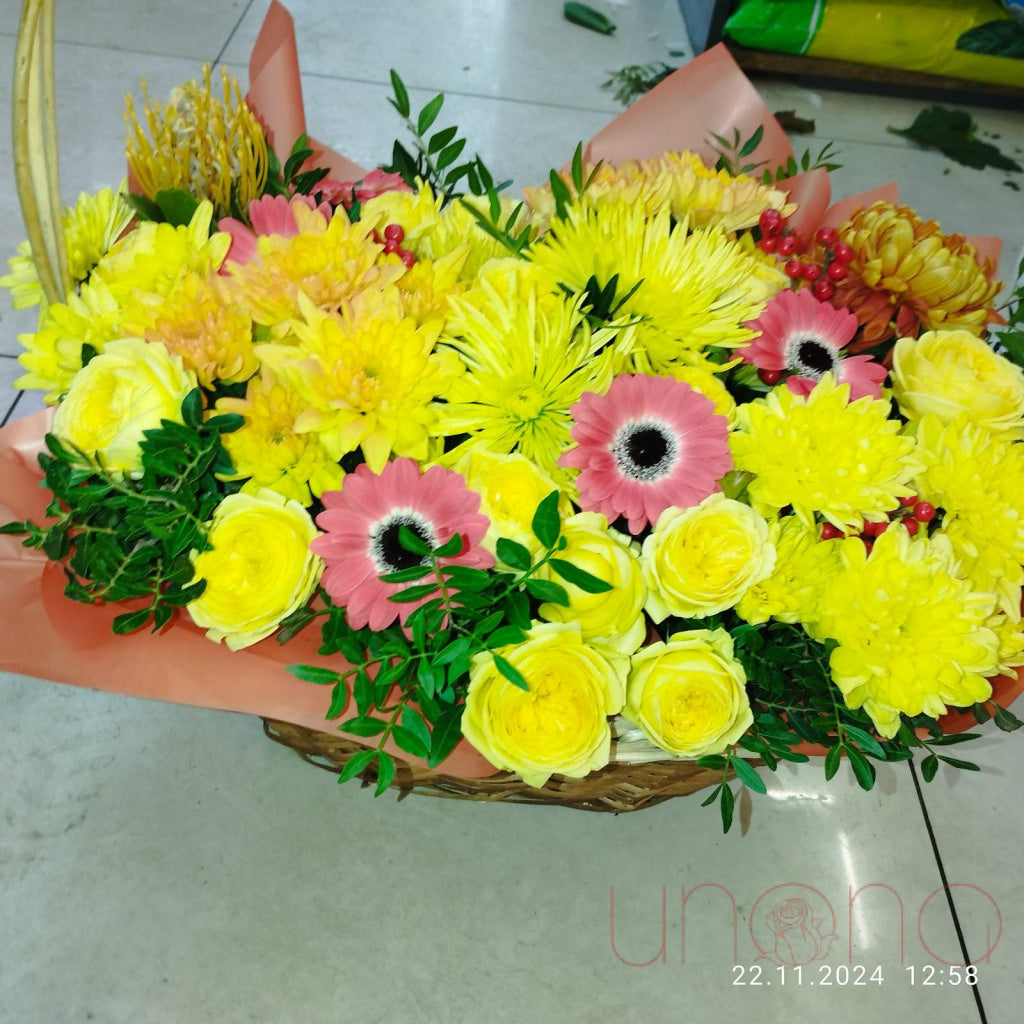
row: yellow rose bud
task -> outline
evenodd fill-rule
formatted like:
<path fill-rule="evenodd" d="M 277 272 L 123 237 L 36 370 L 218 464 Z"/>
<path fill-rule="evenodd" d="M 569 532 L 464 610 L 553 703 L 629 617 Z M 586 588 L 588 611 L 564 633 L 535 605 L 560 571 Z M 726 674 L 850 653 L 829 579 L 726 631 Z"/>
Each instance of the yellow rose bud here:
<path fill-rule="evenodd" d="M 196 579 L 206 579 L 206 590 L 186 607 L 195 623 L 207 631 L 207 637 L 216 642 L 223 640 L 231 650 L 239 650 L 271 635 L 282 620 L 307 602 L 318 582 L 324 565 L 309 549 L 310 541 L 319 534 L 304 506 L 266 488 L 253 495 L 240 493 L 227 496 L 215 510 L 207 538 L 213 550 L 192 553 Z"/>
<path fill-rule="evenodd" d="M 525 679 L 530 689 L 524 692 L 500 673 L 489 651 L 474 655 L 462 724 L 463 736 L 498 769 L 517 772 L 528 785 L 542 787 L 553 773 L 579 778 L 607 765 L 610 754 L 611 733 L 608 718 L 622 710 L 629 659 L 611 650 L 585 644 L 578 624 L 545 623 L 535 625 L 524 642 L 498 651 Z"/>
<path fill-rule="evenodd" d="M 532 530 L 532 520 L 538 504 L 559 486 L 530 459 L 518 454 L 497 454 L 483 450 L 468 452 L 459 463 L 456 470 L 465 478 L 468 488 L 481 496 L 480 512 L 490 518 L 490 527 L 480 545 L 495 553 L 497 540 L 504 537 L 522 544 L 536 557 L 543 549 Z M 571 515 L 571 505 L 564 493 L 560 498 L 560 511 L 563 518 Z"/>
<path fill-rule="evenodd" d="M 632 654 L 643 642 L 646 635 L 646 621 L 642 612 L 647 593 L 638 557 L 626 536 L 609 528 L 605 516 L 594 512 L 582 512 L 564 521 L 562 532 L 568 546 L 556 556 L 611 585 L 615 589 L 599 593 L 588 593 L 562 578 L 546 566 L 544 570 L 547 579 L 557 582 L 565 588 L 570 602 L 568 607 L 550 603 L 541 604 L 539 610 L 540 617 L 551 622 L 578 622 L 584 639 L 608 646 L 624 654 Z"/>
<path fill-rule="evenodd" d="M 632 658 L 624 715 L 633 722 L 659 747 L 679 757 L 696 758 L 721 752 L 736 742 L 752 724 L 753 719 L 745 688 L 746 678 L 741 664 L 734 658 L 732 640 L 727 631 L 696 630 L 674 634 L 667 643 L 659 642 L 645 648 Z"/>
<path fill-rule="evenodd" d="M 653 532 L 643 543 L 642 566 L 648 589 L 646 609 L 656 623 L 671 615 L 686 617 L 704 617 L 733 607 L 751 586 L 768 576 L 774 568 L 776 556 L 766 521 L 748 506 L 718 493 L 710 496 L 697 506 L 685 510 L 670 506 L 660 516 Z"/>
<path fill-rule="evenodd" d="M 181 422 L 181 405 L 187 394 L 197 386 L 195 374 L 184 370 L 181 357 L 170 355 L 164 345 L 137 339 L 124 339 L 111 342 L 73 377 L 67 394 L 55 413 L 53 432 L 61 441 L 74 446 L 102 463 L 109 470 L 127 473 L 139 470 L 142 463 L 140 445 L 145 430 L 158 428 L 162 419 Z"/>
<path fill-rule="evenodd" d="M 901 412 L 910 419 L 917 420 L 932 412 L 944 423 L 950 423 L 964 412 L 975 423 L 1010 440 L 1024 440 L 1024 371 L 996 353 L 988 344 L 965 330 L 927 332 L 917 339 L 905 338 L 898 341 L 893 351 L 892 387 Z"/>

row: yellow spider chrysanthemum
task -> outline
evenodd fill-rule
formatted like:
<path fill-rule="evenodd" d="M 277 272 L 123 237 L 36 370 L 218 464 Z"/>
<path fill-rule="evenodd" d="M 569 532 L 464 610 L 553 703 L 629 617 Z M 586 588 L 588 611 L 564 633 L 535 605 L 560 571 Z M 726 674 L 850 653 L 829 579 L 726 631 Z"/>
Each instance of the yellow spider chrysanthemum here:
<path fill-rule="evenodd" d="M 796 210 L 796 204 L 787 202 L 787 193 L 745 175 L 732 176 L 727 171 L 710 169 L 694 152 L 666 153 L 656 158 L 638 161 L 627 161 L 616 167 L 602 163 L 591 180 L 593 165 L 583 166 L 583 178 L 590 181 L 584 200 L 599 205 L 610 197 L 621 198 L 632 204 L 640 204 L 649 216 L 667 207 L 677 220 L 687 219 L 693 228 L 717 227 L 726 232 L 733 233 L 754 226 L 765 209 L 776 209 L 786 218 Z M 531 207 L 541 214 L 552 215 L 555 206 L 550 186 L 525 190 Z M 572 188 L 570 178 L 562 174 L 567 187 Z"/>
<path fill-rule="evenodd" d="M 797 396 L 783 386 L 739 409 L 739 429 L 729 437 L 736 468 L 757 474 L 748 487 L 753 506 L 767 516 L 789 505 L 809 528 L 816 512 L 841 529 L 862 528 L 864 517 L 878 521 L 898 505 L 898 499 L 915 493 L 907 484 L 922 467 L 914 454 L 914 439 L 900 434 L 900 422 L 889 418 L 890 402 L 866 396 L 849 403 L 849 385 L 837 385 L 831 374 L 826 374 L 807 397 Z"/>
<path fill-rule="evenodd" d="M 84 284 L 78 294 L 70 293 L 66 303 L 52 303 L 43 310 L 37 332 L 19 335 L 18 341 L 28 350 L 19 356 L 19 362 L 27 372 L 15 381 L 15 387 L 22 389 L 38 389 L 47 391 L 44 401 L 48 404 L 56 404 L 83 363 L 83 347 L 88 346 L 93 352 L 101 352 L 107 343 L 122 336 L 120 325 L 122 308 L 103 281 L 93 278 L 91 282 Z"/>
<path fill-rule="evenodd" d="M 343 209 L 339 209 L 328 224 L 321 216 L 299 204 L 292 205 L 302 230 L 292 237 L 269 235 L 258 238 L 259 258 L 243 264 L 229 262 L 228 268 L 236 286 L 237 301 L 245 305 L 255 322 L 273 327 L 300 315 L 300 294 L 323 312 L 337 311 L 344 302 L 368 288 L 382 289 L 402 276 L 406 270 L 399 260 L 393 259 L 377 260 L 383 249 L 369 237 L 373 227 L 364 222 L 350 223 Z"/>
<path fill-rule="evenodd" d="M 215 274 L 203 276 L 187 270 L 170 295 L 155 302 L 139 302 L 125 314 L 123 326 L 128 334 L 163 343 L 172 354 L 181 356 L 186 369 L 195 372 L 202 386 L 210 387 L 219 379 L 228 383 L 245 381 L 255 373 L 259 365 L 253 350 L 253 330 L 251 318 L 231 300 L 222 278 Z"/>
<path fill-rule="evenodd" d="M 920 422 L 917 433 L 918 447 L 928 466 L 914 480 L 922 497 L 944 510 L 942 532 L 947 534 L 964 570 L 976 588 L 996 594 L 1000 606 L 1008 615 L 1020 614 L 1020 589 L 1024 576 L 1024 445 L 1001 439 L 965 417 L 946 425 L 930 414 Z"/>
<path fill-rule="evenodd" d="M 851 708 L 864 707 L 882 735 L 891 739 L 900 727 L 900 714 L 941 716 L 949 706 L 966 707 L 992 696 L 988 677 L 996 672 L 1000 641 L 986 623 L 992 611 L 992 598 L 958 576 L 957 562 L 948 538 L 941 535 L 911 539 L 905 529 L 895 525 L 878 538 L 869 557 L 860 538 L 840 542 L 841 566 L 822 595 L 813 634 L 839 643 L 830 658 L 831 675 Z"/>
<path fill-rule="evenodd" d="M 250 380 L 245 398 L 221 398 L 216 405 L 217 413 L 238 413 L 245 417 L 245 425 L 236 432 L 223 435 L 222 441 L 237 470 L 233 479 L 249 478 L 241 489 L 247 493 L 257 493 L 262 488 L 268 488 L 307 507 L 325 491 L 341 488 L 344 474 L 336 459 L 332 458 L 317 434 L 296 432 L 295 423 L 305 408 L 305 402 L 296 391 L 280 382 L 269 368 L 264 368 L 261 374 Z"/>
<path fill-rule="evenodd" d="M 76 286 L 85 280 L 104 254 L 108 251 L 130 222 L 134 213 L 122 197 L 123 184 L 117 193 L 108 188 L 93 194 L 81 192 L 74 207 L 64 208 L 63 223 L 68 261 L 68 270 L 72 285 Z M 12 293 L 12 305 L 16 310 L 46 303 L 30 244 L 26 241 L 19 244 L 16 256 L 8 259 L 11 272 L 0 279 L 0 287 L 7 287 Z"/>
<path fill-rule="evenodd" d="M 822 541 L 817 526 L 808 527 L 795 516 L 789 516 L 770 524 L 771 539 L 776 551 L 775 568 L 771 575 L 750 587 L 736 606 L 736 613 L 747 622 L 757 624 L 772 619 L 788 623 L 809 623 L 817 619 L 819 599 L 826 584 L 839 567 L 839 542 L 835 540 Z"/>
<path fill-rule="evenodd" d="M 117 300 L 126 303 L 136 300 L 135 290 L 161 296 L 168 296 L 187 270 L 204 276 L 219 269 L 232 242 L 227 233 L 209 233 L 214 210 L 210 202 L 201 202 L 187 225 L 173 226 L 167 223 L 143 222 L 96 264 L 91 280 L 102 279 Z"/>
<path fill-rule="evenodd" d="M 777 270 L 774 286 L 763 279 L 761 267 L 739 244 L 716 230 L 700 230 L 688 235 L 686 224 L 674 224 L 667 209 L 645 220 L 642 209 L 617 200 L 595 207 L 584 203 L 571 209 L 568 219 L 530 248 L 528 257 L 572 292 L 583 292 L 592 277 L 602 289 L 617 275 L 615 317 L 637 322 L 634 361 L 637 371 L 663 373 L 675 362 L 696 362 L 707 346 L 737 347 L 755 335 L 743 322 L 757 317 L 768 298 L 784 285 L 785 277 Z"/>
<path fill-rule="evenodd" d="M 569 409 L 585 391 L 603 393 L 622 369 L 632 340 L 630 330 L 590 329 L 578 299 L 573 305 L 542 288 L 530 288 L 531 273 L 519 273 L 514 266 L 506 266 L 503 272 L 484 275 L 468 292 L 451 300 L 452 312 L 444 342 L 459 354 L 468 372 L 455 380 L 445 394 L 448 403 L 438 407 L 434 432 L 442 436 L 472 435 L 441 460 L 453 466 L 466 452 L 477 448 L 503 454 L 519 451 L 561 484 L 569 482 L 569 475 L 556 461 L 571 443 Z"/>
<path fill-rule="evenodd" d="M 132 96 L 126 97 L 125 119 L 129 132 L 126 154 L 132 172 L 143 193 L 152 199 L 160 190 L 181 189 L 213 202 L 218 217 L 230 215 L 233 192 L 242 208 L 261 195 L 268 175 L 268 153 L 265 135 L 254 114 L 244 101 L 237 81 L 222 68 L 222 97 L 213 96 L 209 64 L 206 65 L 202 85 L 193 80 L 175 89 L 166 105 L 150 99 L 143 79 L 144 119 L 149 135 L 136 117 Z"/>
<path fill-rule="evenodd" d="M 379 301 L 361 305 L 343 304 L 340 317 L 322 313 L 300 292 L 299 299 L 304 319 L 293 324 L 298 345 L 257 345 L 257 354 L 302 397 L 307 406 L 295 420 L 295 431 L 315 433 L 334 459 L 359 447 L 372 471 L 379 474 L 391 454 L 425 460 L 429 455 L 428 437 L 435 421 L 433 398 L 446 394 L 460 367 L 453 354 L 433 352 L 441 324 L 437 320 L 423 326 L 403 315 L 397 295 L 384 295 Z"/>

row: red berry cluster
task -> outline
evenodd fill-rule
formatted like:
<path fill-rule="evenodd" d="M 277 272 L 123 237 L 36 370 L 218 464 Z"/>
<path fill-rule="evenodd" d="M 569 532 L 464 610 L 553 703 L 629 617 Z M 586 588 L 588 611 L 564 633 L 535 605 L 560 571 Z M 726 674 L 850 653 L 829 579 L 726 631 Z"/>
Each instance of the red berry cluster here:
<path fill-rule="evenodd" d="M 372 234 L 373 241 L 378 244 L 383 244 L 385 254 L 397 254 L 407 268 L 411 268 L 416 262 L 415 255 L 410 251 L 401 247 L 405 234 L 403 228 L 394 222 L 385 226 L 383 238 L 375 229 Z"/>
<path fill-rule="evenodd" d="M 821 301 L 826 301 L 834 295 L 836 283 L 846 276 L 849 263 L 853 256 L 853 250 L 846 243 L 839 241 L 836 230 L 831 227 L 822 227 L 815 233 L 815 240 L 824 251 L 819 261 L 803 260 L 795 257 L 799 244 L 797 237 L 784 230 L 784 220 L 777 210 L 769 209 L 760 214 L 759 223 L 762 237 L 757 244 L 762 251 L 780 256 L 789 257 L 784 267 L 785 274 L 794 282 L 805 281 L 811 285 L 812 294 Z"/>
<path fill-rule="evenodd" d="M 928 502 L 920 500 L 916 494 L 900 500 L 900 509 L 896 510 L 895 517 L 890 514 L 890 519 L 876 522 L 866 521 L 859 536 L 870 554 L 874 540 L 888 529 L 892 522 L 901 522 L 911 537 L 917 534 L 921 524 L 926 524 L 932 521 L 937 513 L 935 506 Z M 845 533 L 827 521 L 821 527 L 821 540 L 829 540 L 847 537 Z"/>

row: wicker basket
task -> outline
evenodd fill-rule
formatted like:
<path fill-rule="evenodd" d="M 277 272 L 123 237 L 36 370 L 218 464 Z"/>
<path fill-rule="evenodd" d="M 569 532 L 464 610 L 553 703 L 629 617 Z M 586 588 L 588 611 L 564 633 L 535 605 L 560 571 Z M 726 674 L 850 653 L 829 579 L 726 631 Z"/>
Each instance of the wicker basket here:
<path fill-rule="evenodd" d="M 618 813 L 639 810 L 678 796 L 685 796 L 722 781 L 722 772 L 701 767 L 690 761 L 654 761 L 646 763 L 611 762 L 608 766 L 579 780 L 555 774 L 543 788 L 531 787 L 513 774 L 503 772 L 487 778 L 468 779 L 413 765 L 396 758 L 396 773 L 392 787 L 401 791 L 400 799 L 409 793 L 454 799 L 556 805 L 584 810 Z M 272 740 L 294 750 L 307 762 L 336 773 L 341 771 L 351 756 L 365 750 L 364 746 L 339 734 L 330 734 L 271 719 L 264 719 L 264 732 Z M 376 782 L 376 768 L 372 765 L 359 776 L 366 787 Z"/>
<path fill-rule="evenodd" d="M 59 186 L 54 74 L 54 0 L 24 0 L 16 48 L 13 105 L 14 161 L 19 198 L 40 281 L 49 302 L 63 301 L 72 288 L 68 273 Z M 612 764 L 580 780 L 554 775 L 542 789 L 531 787 L 508 772 L 481 779 L 460 778 L 396 759 L 394 787 L 402 792 L 460 799 L 558 805 L 614 813 L 637 810 L 677 796 L 685 796 L 722 780 L 722 772 L 679 760 L 652 760 L 665 755 L 653 748 L 619 737 L 613 745 Z M 351 756 L 367 748 L 346 737 L 264 718 L 264 731 L 269 738 L 296 751 L 306 762 L 339 773 Z M 372 765 L 360 775 L 365 786 L 376 782 L 376 768 Z"/>

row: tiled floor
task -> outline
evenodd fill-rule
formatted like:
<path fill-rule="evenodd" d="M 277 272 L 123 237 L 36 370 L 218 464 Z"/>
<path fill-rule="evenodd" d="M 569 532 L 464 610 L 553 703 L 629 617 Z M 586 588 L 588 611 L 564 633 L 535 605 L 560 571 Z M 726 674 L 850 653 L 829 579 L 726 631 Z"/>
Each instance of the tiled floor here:
<path fill-rule="evenodd" d="M 909 768 L 883 770 L 877 791 L 865 795 L 846 779 L 825 787 L 816 764 L 781 772 L 745 812 L 746 827 L 722 837 L 713 813 L 689 798 L 620 818 L 556 810 L 386 797 L 344 787 L 263 739 L 256 720 L 111 696 L 0 673 L 4 742 L 0 747 L 0 1022 L 220 1024 L 249 1021 L 632 1022 L 733 1017 L 761 1022 L 888 1019 L 945 1024 L 1018 1022 L 1023 995 L 1024 901 L 1018 853 L 1024 834 L 1018 795 L 1024 740 L 995 734 L 974 750 L 983 774 L 940 777 L 920 796 Z M 450 109 L 487 159 L 523 184 L 537 181 L 612 117 L 616 106 L 599 86 L 609 68 L 666 57 L 687 38 L 673 0 L 604 2 L 621 29 L 609 39 L 566 24 L 557 0 L 294 0 L 309 125 L 318 137 L 366 165 L 384 157 L 398 122 L 385 102 L 388 67 L 398 68 L 418 97 L 444 88 Z M 143 72 L 158 95 L 217 58 L 242 75 L 266 0 L 81 0 L 58 6 L 58 71 L 64 195 L 117 182 L 122 171 L 120 99 Z M 951 229 L 1005 236 L 1004 277 L 1024 245 L 1024 197 L 1004 185 L 1006 174 L 968 170 L 886 133 L 885 126 L 909 124 L 921 103 L 808 91 L 792 83 L 759 82 L 770 106 L 815 117 L 817 137 L 840 139 L 845 167 L 833 176 L 836 196 L 895 178 L 906 201 Z M 786 898 L 805 898 L 821 924 L 801 940 L 802 978 L 756 956 L 776 951 L 766 918 Z M 5 295 L 0 303 L 0 414 L 17 417 L 39 406 L 35 395 L 12 399 L 17 333 L 32 320 L 11 312 Z M 6 140 L 0 142 L 0 249 L 12 250 L 22 233 Z M 0 0 L 0 109 L 7 109 L 19 0 Z M 1024 148 L 1024 115 L 976 110 L 981 129 Z M 978 990 L 954 982 L 964 960 L 980 961 Z"/>

